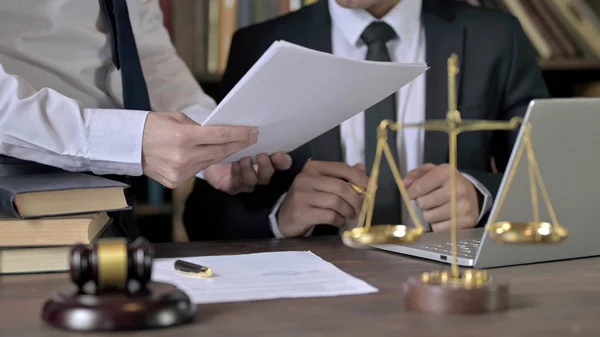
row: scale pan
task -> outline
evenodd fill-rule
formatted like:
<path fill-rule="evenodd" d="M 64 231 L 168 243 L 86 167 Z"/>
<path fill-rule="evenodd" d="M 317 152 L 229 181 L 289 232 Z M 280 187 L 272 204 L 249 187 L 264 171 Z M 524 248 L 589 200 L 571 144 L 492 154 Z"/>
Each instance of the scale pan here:
<path fill-rule="evenodd" d="M 502 221 L 489 225 L 487 230 L 490 237 L 495 241 L 503 243 L 557 243 L 563 241 L 568 235 L 568 231 L 559 225 L 553 225 L 547 222 L 514 222 Z"/>
<path fill-rule="evenodd" d="M 342 240 L 345 245 L 352 248 L 368 248 L 372 245 L 377 244 L 396 244 L 411 243 L 419 239 L 423 232 L 420 228 L 412 228 L 402 225 L 377 225 L 367 229 L 363 227 L 358 227 L 351 230 L 344 231 L 342 235 Z"/>

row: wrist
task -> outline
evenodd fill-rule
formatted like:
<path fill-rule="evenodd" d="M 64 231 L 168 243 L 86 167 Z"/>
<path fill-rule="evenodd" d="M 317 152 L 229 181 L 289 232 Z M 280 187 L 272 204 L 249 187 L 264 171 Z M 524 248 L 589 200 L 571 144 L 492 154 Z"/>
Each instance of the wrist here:
<path fill-rule="evenodd" d="M 142 141 L 146 120 L 149 112 L 136 110 L 102 109 L 85 109 L 83 113 L 90 114 L 90 123 L 88 127 L 89 151 L 88 155 L 92 172 L 96 174 L 117 174 L 137 176 L 142 174 Z"/>

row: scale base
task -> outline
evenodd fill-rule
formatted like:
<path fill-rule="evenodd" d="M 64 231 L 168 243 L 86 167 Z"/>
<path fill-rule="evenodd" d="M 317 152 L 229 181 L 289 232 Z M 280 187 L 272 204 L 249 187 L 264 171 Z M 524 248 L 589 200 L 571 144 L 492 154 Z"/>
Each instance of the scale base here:
<path fill-rule="evenodd" d="M 82 294 L 75 291 L 70 293 L 58 292 L 43 305 L 42 317 L 45 322 L 60 329 L 75 331 L 103 331 L 136 330 L 162 328 L 183 324 L 192 321 L 195 315 L 196 307 L 187 295 L 175 287 L 166 283 L 150 282 L 147 286 L 147 290 L 132 294 L 124 290 L 105 293 L 98 295 Z"/>
<path fill-rule="evenodd" d="M 487 276 L 486 271 L 474 271 L 468 270 L 457 278 L 452 278 L 450 273 L 446 271 L 441 271 L 425 273 L 419 277 L 415 276 L 408 279 L 404 285 L 404 297 L 406 309 L 420 312 L 440 314 L 475 314 L 495 312 L 506 310 L 509 304 L 508 282 L 497 282 Z"/>

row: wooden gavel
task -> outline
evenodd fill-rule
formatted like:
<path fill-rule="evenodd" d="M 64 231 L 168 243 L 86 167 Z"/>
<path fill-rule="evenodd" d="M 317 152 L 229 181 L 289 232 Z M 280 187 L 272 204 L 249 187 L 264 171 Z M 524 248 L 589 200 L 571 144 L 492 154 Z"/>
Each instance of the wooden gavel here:
<path fill-rule="evenodd" d="M 70 255 L 70 280 L 79 288 L 74 291 L 58 291 L 44 303 L 42 310 L 42 319 L 52 326 L 71 331 L 104 331 L 135 330 L 170 327 L 192 321 L 195 316 L 196 306 L 186 294 L 173 285 L 167 283 L 151 281 L 151 277 L 154 252 L 150 243 L 144 239 L 140 238 L 129 244 L 125 239 L 102 238 L 88 245 L 79 244 L 72 247 Z M 89 286 L 94 283 L 94 292 Z"/>
<path fill-rule="evenodd" d="M 74 246 L 71 251 L 70 262 L 70 279 L 79 287 L 79 292 L 83 293 L 85 285 L 89 282 L 93 282 L 97 293 L 116 290 L 117 291 L 128 290 L 130 281 L 137 281 L 141 290 L 145 289 L 147 284 L 151 280 L 152 265 L 154 254 L 152 247 L 148 241 L 143 238 L 139 238 L 130 244 L 124 239 L 102 239 L 88 246 L 81 244 Z"/>

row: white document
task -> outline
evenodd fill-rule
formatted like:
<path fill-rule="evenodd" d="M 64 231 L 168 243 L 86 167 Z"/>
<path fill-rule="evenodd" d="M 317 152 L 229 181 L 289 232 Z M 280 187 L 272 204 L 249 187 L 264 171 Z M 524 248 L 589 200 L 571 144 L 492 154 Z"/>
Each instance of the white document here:
<path fill-rule="evenodd" d="M 289 251 L 285 252 L 262 253 L 238 255 L 180 258 L 182 260 L 202 265 L 212 269 L 213 276 L 209 278 L 204 278 L 182 274 L 174 270 L 174 262 L 178 259 L 155 259 L 152 280 L 165 282 L 175 285 L 190 296 L 193 302 L 198 304 L 205 303 L 231 302 L 285 298 L 318 297 L 373 293 L 379 291 L 365 282 L 349 275 L 311 252 Z"/>
<path fill-rule="evenodd" d="M 290 152 L 389 96 L 425 72 L 429 68 L 423 63 L 408 64 L 359 60 L 344 58 L 298 46 L 284 41 L 277 41 L 270 47 L 208 117 L 204 122 L 197 121 L 204 125 L 245 125 L 259 127 L 259 138 L 256 144 L 227 158 L 223 163 L 229 163 L 247 156 L 253 157 L 260 153 Z"/>

